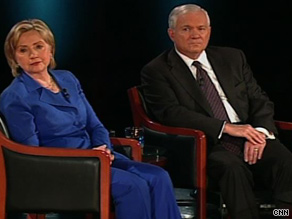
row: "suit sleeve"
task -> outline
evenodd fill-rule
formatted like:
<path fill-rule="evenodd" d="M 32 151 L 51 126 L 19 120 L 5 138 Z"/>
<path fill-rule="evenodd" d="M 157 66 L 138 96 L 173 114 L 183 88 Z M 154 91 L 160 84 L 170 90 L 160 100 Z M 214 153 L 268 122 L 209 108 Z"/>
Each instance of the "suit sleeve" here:
<path fill-rule="evenodd" d="M 246 122 L 250 124 L 254 127 L 262 127 L 277 134 L 276 128 L 274 124 L 274 104 L 269 98 L 265 91 L 262 90 L 253 76 L 253 73 L 250 67 L 247 63 L 245 55 L 241 52 L 240 52 L 243 62 L 243 76 L 246 87 L 246 91 L 248 107 L 246 111 L 248 113 Z"/>
<path fill-rule="evenodd" d="M 11 138 L 15 141 L 22 144 L 34 146 L 39 146 L 39 142 L 38 133 L 34 120 L 34 116 L 30 107 L 25 101 L 26 100 L 20 97 L 20 96 L 13 92 L 2 94 L 1 99 L 1 103 L 0 108 L 1 112 L 5 118 Z"/>
<path fill-rule="evenodd" d="M 90 136 L 91 140 L 92 146 L 97 146 L 105 144 L 106 145 L 111 149 L 112 149 L 112 145 L 110 141 L 109 134 L 108 130 L 107 130 L 96 115 L 92 107 L 88 101 L 84 93 L 78 80 L 78 79 L 75 78 L 77 82 L 77 87 L 79 94 L 83 101 L 85 105 L 87 113 L 87 121 L 86 128 Z"/>
<path fill-rule="evenodd" d="M 147 106 L 155 119 L 162 124 L 177 127 L 182 127 L 196 129 L 204 131 L 208 137 L 212 139 L 215 143 L 217 141 L 224 122 L 210 117 L 203 113 L 199 108 L 195 110 L 196 104 L 192 98 L 185 91 L 182 84 L 178 83 L 172 76 L 170 73 L 170 69 L 166 68 L 169 66 L 147 65 L 141 70 L 141 80 L 143 87 L 143 92 Z M 190 106 L 193 105 L 193 108 Z"/>
<path fill-rule="evenodd" d="M 202 109 L 195 98 L 189 94 L 184 87 L 186 83 L 190 84 L 188 80 L 193 80 L 193 78 L 180 74 L 185 79 L 174 78 L 177 76 L 172 73 L 174 67 L 176 72 L 183 71 L 187 74 L 187 70 L 182 69 L 184 66 L 177 60 L 170 65 L 168 65 L 169 60 L 165 57 L 161 56 L 148 64 L 141 70 L 141 79 L 146 103 L 155 120 L 163 124 L 172 126 L 189 128 L 201 130 L 206 133 L 208 139 L 216 143 L 224 122 L 213 118 Z M 257 83 L 248 64 L 244 55 L 240 50 L 234 49 L 219 49 L 212 52 L 212 61 L 221 66 L 220 70 L 225 70 L 223 80 L 228 80 L 229 87 L 225 91 L 227 96 L 232 96 L 230 103 L 238 113 L 242 122 L 250 124 L 255 127 L 263 127 L 268 130 L 276 133 L 276 129 L 274 126 L 273 117 L 274 113 L 273 104 L 269 99 L 266 94 Z M 217 72 L 219 76 L 222 72 Z"/>

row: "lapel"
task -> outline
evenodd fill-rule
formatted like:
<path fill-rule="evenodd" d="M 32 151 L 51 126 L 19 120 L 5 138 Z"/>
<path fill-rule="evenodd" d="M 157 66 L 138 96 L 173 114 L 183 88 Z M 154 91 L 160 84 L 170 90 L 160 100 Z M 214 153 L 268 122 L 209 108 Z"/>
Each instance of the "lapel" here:
<path fill-rule="evenodd" d="M 72 107 L 75 108 L 70 102 L 66 100 L 62 94 L 62 91 L 58 93 L 54 94 L 50 91 L 44 88 L 38 83 L 30 77 L 30 76 L 23 72 L 19 77 L 24 83 L 28 92 L 38 91 L 36 92 L 39 96 L 39 100 L 42 102 L 52 105 L 68 107 Z M 65 88 L 68 83 L 64 79 L 57 74 L 56 75 L 53 71 L 49 71 L 56 80 L 62 89 L 64 86 Z"/>
<path fill-rule="evenodd" d="M 241 108 L 238 104 L 236 93 L 234 87 L 235 87 L 235 83 L 233 78 L 233 74 L 235 74 L 231 69 L 231 65 L 232 63 L 226 61 L 221 54 L 216 53 L 216 50 L 212 50 L 211 48 L 206 48 L 207 57 L 219 82 L 228 100 L 228 101 L 236 112 L 238 114 L 239 118 L 243 118 L 243 113 L 241 112 Z"/>
<path fill-rule="evenodd" d="M 186 91 L 188 93 L 192 96 L 197 103 L 199 105 L 205 110 L 208 115 L 213 116 L 213 114 L 211 109 L 206 99 L 199 86 L 188 67 L 175 51 L 173 48 L 169 53 L 168 56 L 168 63 L 170 67 L 171 65 L 171 69 L 170 71 L 171 73 Z"/>

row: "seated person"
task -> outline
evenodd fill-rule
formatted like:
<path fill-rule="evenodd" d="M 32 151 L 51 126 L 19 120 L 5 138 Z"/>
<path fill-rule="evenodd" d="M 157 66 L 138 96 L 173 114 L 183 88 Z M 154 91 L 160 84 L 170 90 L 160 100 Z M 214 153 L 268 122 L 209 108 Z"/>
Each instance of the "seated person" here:
<path fill-rule="evenodd" d="M 149 164 L 133 161 L 113 151 L 108 132 L 97 117 L 85 96 L 78 80 L 71 72 L 63 70 L 53 70 L 56 64 L 54 59 L 55 49 L 54 37 L 50 29 L 43 21 L 36 19 L 21 21 L 14 25 L 8 34 L 5 43 L 5 54 L 9 65 L 15 78 L 12 82 L 2 93 L 0 100 L 0 110 L 6 120 L 12 139 L 17 142 L 28 145 L 38 146 L 103 150 L 110 154 L 112 163 L 111 172 L 111 190 L 117 219 L 180 219 L 180 213 L 174 195 L 172 183 L 167 172 L 159 167 Z"/>
<path fill-rule="evenodd" d="M 210 19 L 207 12 L 199 6 L 194 4 L 186 4 L 174 8 L 169 15 L 169 36 L 175 46 L 155 58 L 142 69 L 141 78 L 145 100 L 148 109 L 158 122 L 166 125 L 196 129 L 202 130 L 206 135 L 208 144 L 207 173 L 212 178 L 219 184 L 222 196 L 231 218 L 241 219 L 259 219 L 259 214 L 253 190 L 255 183 L 263 188 L 269 188 L 273 190 L 274 198 L 278 208 L 291 210 L 292 198 L 292 153 L 276 138 L 277 131 L 273 121 L 274 109 L 273 104 L 257 83 L 242 51 L 238 49 L 223 47 L 207 46 L 211 32 Z"/>

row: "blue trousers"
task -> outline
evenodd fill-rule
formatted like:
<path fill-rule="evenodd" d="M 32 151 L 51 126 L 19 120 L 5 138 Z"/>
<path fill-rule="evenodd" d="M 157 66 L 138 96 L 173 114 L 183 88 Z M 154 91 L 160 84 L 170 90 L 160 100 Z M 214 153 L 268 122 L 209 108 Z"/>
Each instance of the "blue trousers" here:
<path fill-rule="evenodd" d="M 116 219 L 161 219 L 165 218 L 170 219 L 180 219 L 181 217 L 174 195 L 172 183 L 168 174 L 165 170 L 157 166 L 140 162 L 136 162 L 128 159 L 116 159 L 112 165 L 112 176 L 111 191 L 115 206 Z"/>
<path fill-rule="evenodd" d="M 181 219 L 180 213 L 175 199 L 172 182 L 167 172 L 163 169 L 157 166 L 145 163 L 132 161 L 115 152 L 116 158 L 112 165 L 111 172 L 112 173 L 111 192 L 115 208 L 116 219 Z M 61 219 L 84 219 L 84 214 L 57 214 L 52 218 Z M 25 218 L 24 215 L 18 214 L 10 214 L 7 219 L 20 219 Z"/>

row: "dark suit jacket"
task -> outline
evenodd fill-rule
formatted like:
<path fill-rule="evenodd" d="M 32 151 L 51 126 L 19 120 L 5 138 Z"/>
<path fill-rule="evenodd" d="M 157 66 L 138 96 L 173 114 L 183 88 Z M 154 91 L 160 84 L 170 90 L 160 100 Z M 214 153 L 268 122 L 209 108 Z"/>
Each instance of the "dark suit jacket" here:
<path fill-rule="evenodd" d="M 158 122 L 166 125 L 198 129 L 205 132 L 209 141 L 216 143 L 223 124 L 223 121 L 214 118 L 210 106 L 188 67 L 175 51 L 173 48 L 172 50 L 166 51 L 146 65 L 141 72 L 141 80 L 146 103 L 148 108 Z M 233 48 L 215 47 L 210 47 L 206 49 L 207 57 L 228 100 L 238 115 L 242 123 L 250 124 L 254 127 L 263 127 L 270 131 L 276 133 L 273 119 L 274 111 L 274 106 L 265 93 L 259 86 L 254 78 L 251 70 L 242 51 Z"/>

